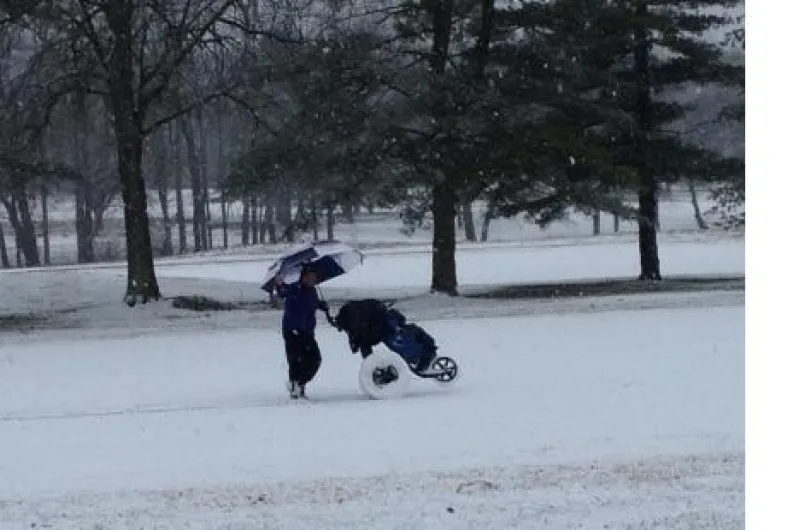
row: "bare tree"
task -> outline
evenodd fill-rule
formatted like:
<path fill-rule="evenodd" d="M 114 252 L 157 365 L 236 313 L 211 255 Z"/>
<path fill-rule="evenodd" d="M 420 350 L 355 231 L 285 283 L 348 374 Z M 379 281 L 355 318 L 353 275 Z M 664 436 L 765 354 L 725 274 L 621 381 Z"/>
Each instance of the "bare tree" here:
<path fill-rule="evenodd" d="M 37 243 L 37 237 L 29 200 L 40 171 L 45 167 L 38 163 L 37 156 L 44 124 L 38 92 L 31 76 L 24 75 L 22 66 L 25 62 L 24 54 L 18 53 L 25 43 L 25 36 L 22 31 L 0 31 L 0 129 L 0 202 L 6 209 L 9 221 L 14 231 L 17 255 L 23 255 L 26 266 L 37 266 L 41 264 Z"/>
<path fill-rule="evenodd" d="M 75 197 L 75 223 L 78 263 L 88 263 L 96 261 L 95 239 L 103 229 L 105 212 L 120 191 L 119 180 L 115 177 L 116 157 L 114 139 L 111 123 L 104 110 L 104 104 L 100 97 L 78 91 L 65 97 L 52 111 L 44 141 L 44 150 L 53 158 L 71 168 L 70 187 Z"/>
<path fill-rule="evenodd" d="M 220 75 L 238 42 L 230 28 L 244 26 L 241 4 L 235 0 L 136 1 L 132 0 L 77 0 L 56 4 L 45 1 L 19 1 L 7 0 L 0 4 L 0 9 L 13 16 L 16 22 L 35 29 L 49 38 L 41 58 L 58 56 L 64 71 L 52 79 L 51 88 L 61 92 L 82 92 L 101 95 L 111 116 L 116 141 L 117 165 L 123 198 L 128 272 L 125 302 L 131 305 L 161 298 L 154 267 L 143 167 L 144 139 L 154 130 L 229 92 L 233 87 L 232 80 Z M 206 63 L 208 76 L 203 80 L 185 78 L 183 66 L 192 58 Z M 192 86 L 192 97 L 175 105 L 164 105 L 170 88 L 183 85 Z"/>
<path fill-rule="evenodd" d="M 197 112 L 194 116 L 185 116 L 180 121 L 180 127 L 185 144 L 187 156 L 187 165 L 190 175 L 192 198 L 192 227 L 194 246 L 194 251 L 208 250 L 209 244 L 207 238 L 205 192 L 207 188 L 206 175 L 205 152 L 202 145 L 203 132 L 201 130 L 201 113 Z"/>
<path fill-rule="evenodd" d="M 687 182 L 689 191 L 694 212 L 694 217 L 696 221 L 697 225 L 700 230 L 707 230 L 709 227 L 702 213 L 699 203 L 694 179 L 688 177 Z"/>
<path fill-rule="evenodd" d="M 3 230 L 2 223 L 0 223 L 0 265 L 4 268 L 10 268 L 11 264 L 9 258 L 6 244 L 5 239 L 5 235 Z"/>
<path fill-rule="evenodd" d="M 169 198 L 169 172 L 177 169 L 168 161 L 172 158 L 170 152 L 171 148 L 168 127 L 162 127 L 151 136 L 146 143 L 146 149 L 145 158 L 149 176 L 146 181 L 156 187 L 162 218 L 162 241 L 160 255 L 168 256 L 173 254 L 172 228 L 173 220 L 171 216 Z"/>

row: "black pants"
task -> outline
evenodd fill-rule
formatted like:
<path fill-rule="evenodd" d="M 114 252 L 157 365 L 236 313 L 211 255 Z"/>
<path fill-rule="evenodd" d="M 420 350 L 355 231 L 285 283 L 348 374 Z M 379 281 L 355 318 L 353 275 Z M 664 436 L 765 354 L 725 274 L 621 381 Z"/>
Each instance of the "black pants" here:
<path fill-rule="evenodd" d="M 283 336 L 285 343 L 286 356 L 288 361 L 289 379 L 303 385 L 312 380 L 318 371 L 321 364 L 321 353 L 313 332 L 303 332 L 288 330 L 283 330 Z"/>

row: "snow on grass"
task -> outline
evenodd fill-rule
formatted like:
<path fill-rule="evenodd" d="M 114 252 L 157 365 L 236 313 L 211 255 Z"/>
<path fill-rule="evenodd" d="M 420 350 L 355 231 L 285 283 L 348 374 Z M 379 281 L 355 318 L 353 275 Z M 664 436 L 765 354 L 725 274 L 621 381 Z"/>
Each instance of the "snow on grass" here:
<path fill-rule="evenodd" d="M 486 248 L 482 251 L 463 249 L 457 250 L 457 268 L 459 284 L 464 287 L 630 277 L 637 277 L 639 273 L 639 256 L 634 243 L 612 243 L 607 245 L 556 246 L 522 246 L 511 248 Z M 432 268 L 430 255 L 421 253 L 370 254 L 363 265 L 348 274 L 327 283 L 324 289 L 326 293 L 347 293 L 351 296 L 366 293 L 394 292 L 405 291 L 408 295 L 425 293 L 429 290 Z M 745 252 L 743 240 L 727 239 L 708 243 L 682 242 L 667 242 L 661 248 L 662 269 L 666 275 L 682 275 L 743 274 L 745 267 Z M 158 273 L 164 277 L 177 277 L 261 283 L 270 260 L 226 263 L 201 263 L 159 266 Z"/>
<path fill-rule="evenodd" d="M 22 341 L 42 341 L 61 336 L 133 336 L 151 332 L 196 329 L 277 328 L 280 316 L 279 311 L 198 313 L 172 308 L 169 300 L 128 309 L 122 302 L 126 271 L 120 267 L 83 266 L 72 268 L 0 271 L 0 329 L 4 318 L 17 318 L 31 314 L 48 321 L 29 323 L 7 322 L 0 332 L 0 344 Z M 483 300 L 429 295 L 430 259 L 428 252 L 370 251 L 364 266 L 322 287 L 324 297 L 334 302 L 363 297 L 383 297 L 401 300 L 400 307 L 415 319 L 465 318 L 600 311 L 712 305 L 743 305 L 744 292 L 672 293 L 557 300 Z M 464 293 L 507 284 L 629 277 L 637 276 L 636 249 L 631 243 L 585 245 L 497 245 L 462 248 L 457 253 L 459 277 Z M 255 260 L 231 261 L 210 258 L 196 263 L 159 263 L 157 269 L 163 296 L 202 295 L 226 302 L 257 304 L 267 298 L 259 288 L 266 269 L 276 255 Z M 744 271 L 744 240 L 728 238 L 715 240 L 670 239 L 661 246 L 663 272 L 669 277 L 683 275 L 741 275 Z M 59 331 L 38 331 L 24 335 L 11 332 L 25 325 L 33 329 L 63 328 Z"/>
<path fill-rule="evenodd" d="M 355 530 L 395 529 L 404 530 L 496 529 L 577 528 L 581 525 L 593 528 L 688 528 L 720 530 L 744 527 L 744 456 L 740 455 L 710 455 L 682 458 L 652 458 L 588 464 L 579 466 L 559 465 L 477 469 L 448 473 L 424 473 L 361 478 L 343 478 L 273 484 L 80 496 L 68 498 L 56 497 L 30 502 L 6 501 L 3 516 L 14 528 L 55 526 L 61 529 L 116 528 L 152 528 L 158 520 L 159 528 L 308 530 L 312 528 Z"/>
<path fill-rule="evenodd" d="M 324 327 L 319 334 L 325 359 L 318 380 L 310 386 L 311 403 L 291 404 L 284 394 L 285 365 L 280 336 L 273 331 L 199 332 L 120 340 L 91 340 L 5 344 L 0 358 L 0 525 L 36 522 L 74 529 L 96 523 L 110 529 L 164 524 L 168 528 L 311 528 L 441 528 L 553 528 L 572 523 L 654 524 L 663 527 L 723 528 L 736 526 L 742 513 L 743 389 L 743 307 L 428 322 L 426 327 L 461 365 L 464 376 L 454 389 L 444 391 L 428 381 L 416 381 L 408 398 L 383 403 L 365 399 L 357 389 L 358 358 L 349 352 L 344 336 Z M 485 479 L 494 485 L 489 491 L 477 482 L 459 495 L 458 484 Z M 280 491 L 298 492 L 297 502 L 284 503 Z M 688 454 L 717 455 L 695 461 Z"/>
<path fill-rule="evenodd" d="M 273 332 L 230 332 L 183 334 L 131 340 L 80 340 L 3 347 L 0 381 L 0 453 L 7 457 L 0 466 L 0 476 L 15 478 L 1 483 L 1 495 L 70 490 L 186 487 L 213 482 L 307 479 L 494 465 L 514 465 L 620 453 L 736 451 L 743 447 L 743 308 L 718 308 L 548 317 L 429 322 L 427 328 L 463 366 L 463 381 L 452 391 L 443 391 L 428 381 L 417 381 L 410 398 L 392 402 L 367 401 L 357 392 L 358 357 L 350 354 L 344 337 L 327 328 L 319 332 L 325 359 L 319 379 L 309 389 L 313 403 L 290 407 L 284 393 L 285 365 L 280 336 Z"/>
<path fill-rule="evenodd" d="M 136 334 L 141 328 L 163 330 L 197 328 L 210 329 L 276 326 L 279 315 L 275 312 L 193 313 L 172 308 L 169 302 L 153 303 L 131 309 L 121 304 L 126 280 L 124 268 L 86 267 L 0 271 L 0 315 L 42 314 L 59 320 L 58 327 L 81 328 L 80 333 L 95 335 L 104 332 Z M 415 318 L 436 319 L 560 312 L 662 307 L 708 303 L 743 304 L 743 293 L 652 295 L 612 299 L 491 301 L 428 295 L 430 280 L 430 255 L 424 252 L 369 251 L 365 264 L 351 273 L 324 285 L 321 290 L 327 299 L 336 301 L 365 297 L 384 297 L 404 300 L 402 307 Z M 631 244 L 610 244 L 606 245 L 508 246 L 486 246 L 460 249 L 457 254 L 459 278 L 463 292 L 509 284 L 631 277 L 637 277 L 636 248 Z M 246 261 L 200 261 L 196 263 L 161 263 L 156 267 L 164 296 L 204 295 L 218 300 L 239 303 L 257 303 L 267 298 L 259 288 L 267 267 L 276 256 Z M 663 271 L 667 276 L 692 275 L 741 275 L 744 271 L 744 244 L 742 238 L 708 241 L 671 240 L 662 245 Z M 0 343 L 14 339 L 0 333 Z M 43 339 L 51 334 L 37 333 Z"/>
<path fill-rule="evenodd" d="M 419 252 L 373 251 L 364 267 L 324 288 L 328 298 L 409 294 L 399 306 L 434 335 L 445 354 L 457 357 L 464 374 L 456 388 L 446 391 L 425 380 L 416 382 L 408 399 L 379 403 L 362 398 L 357 389 L 358 357 L 350 354 L 344 337 L 325 325 L 318 331 L 325 359 L 319 379 L 310 388 L 312 403 L 291 404 L 283 392 L 285 369 L 277 311 L 200 314 L 173 309 L 165 302 L 128 309 L 121 304 L 124 270 L 83 268 L 0 272 L 0 313 L 51 310 L 79 330 L 0 334 L 0 507 L 0 528 L 36 527 L 79 528 L 347 528 L 564 528 L 582 523 L 596 527 L 741 528 L 743 515 L 743 292 L 652 294 L 583 299 L 494 301 L 423 295 L 429 283 L 430 258 L 425 247 Z M 635 244 L 602 245 L 489 245 L 459 250 L 459 278 L 467 284 L 497 284 L 636 275 Z M 202 294 L 225 300 L 261 300 L 258 284 L 270 259 L 248 262 L 217 260 L 163 263 L 157 267 L 165 294 Z M 742 239 L 668 239 L 660 246 L 665 274 L 740 274 L 745 270 Z"/>

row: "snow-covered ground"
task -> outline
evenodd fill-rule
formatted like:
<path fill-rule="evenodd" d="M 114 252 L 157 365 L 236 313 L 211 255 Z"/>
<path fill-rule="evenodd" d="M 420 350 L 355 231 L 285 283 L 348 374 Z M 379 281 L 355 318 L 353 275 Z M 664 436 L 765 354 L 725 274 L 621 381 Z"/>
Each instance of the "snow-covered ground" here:
<path fill-rule="evenodd" d="M 457 270 L 460 284 L 465 287 L 628 277 L 636 277 L 639 272 L 639 256 L 634 242 L 618 241 L 600 245 L 541 244 L 495 247 L 465 248 L 458 251 Z M 325 290 L 335 292 L 370 292 L 407 290 L 407 294 L 425 292 L 429 289 L 432 267 L 429 252 L 386 252 L 369 253 L 364 265 L 351 273 L 327 283 Z M 663 270 L 672 275 L 744 274 L 744 241 L 740 239 L 724 239 L 704 243 L 693 241 L 666 241 L 660 250 Z M 263 280 L 266 269 L 266 258 L 256 260 L 222 263 L 165 264 L 159 268 L 159 274 L 164 277 L 198 278 L 236 282 Z"/>
<path fill-rule="evenodd" d="M 427 381 L 416 381 L 410 396 L 398 401 L 373 402 L 359 395 L 356 378 L 358 359 L 350 354 L 343 337 L 326 328 L 319 332 L 325 361 L 308 403 L 292 403 L 283 395 L 284 362 L 279 335 L 269 331 L 200 332 L 118 340 L 83 339 L 4 345 L 0 359 L 0 520 L 2 528 L 43 527 L 68 528 L 543 528 L 588 527 L 739 528 L 743 518 L 743 307 L 732 307 L 428 322 L 426 326 L 461 364 L 464 377 L 454 389 L 444 390 Z"/>
<path fill-rule="evenodd" d="M 460 248 L 457 253 L 457 266 L 460 289 L 468 292 L 481 287 L 504 285 L 636 277 L 640 271 L 636 241 L 614 238 L 605 243 L 570 238 L 554 242 L 537 242 L 526 244 L 487 244 Z M 56 268 L 0 270 L 0 314 L 112 305 L 118 308 L 124 290 L 125 270 L 122 264 Z M 269 264 L 279 256 L 276 252 L 259 255 L 237 256 L 216 256 L 162 261 L 156 264 L 164 295 L 193 294 L 207 295 L 226 300 L 251 301 L 264 299 L 265 295 L 259 288 Z M 322 286 L 325 297 L 338 299 L 371 296 L 410 297 L 423 295 L 430 287 L 431 257 L 427 246 L 416 248 L 367 250 L 363 266 Z M 663 273 L 668 276 L 699 275 L 743 275 L 745 268 L 744 239 L 727 235 L 702 236 L 694 234 L 661 237 L 660 252 Z"/>
<path fill-rule="evenodd" d="M 380 294 L 404 297 L 399 307 L 434 335 L 444 352 L 459 360 L 464 375 L 453 389 L 443 389 L 428 381 L 416 381 L 408 397 L 383 403 L 363 398 L 357 387 L 358 358 L 350 353 L 344 336 L 323 325 L 318 332 L 325 360 L 308 403 L 291 403 L 284 394 L 285 365 L 277 311 L 200 313 L 173 309 L 167 301 L 129 309 L 122 305 L 124 270 L 118 266 L 0 271 L 0 315 L 57 312 L 64 329 L 25 333 L 0 330 L 0 529 L 47 528 L 418 529 L 524 528 L 744 528 L 744 292 L 650 294 L 554 300 L 490 300 L 428 296 L 430 257 L 425 248 L 371 250 L 363 267 L 323 288 L 330 300 Z M 638 251 L 633 237 L 605 237 L 463 246 L 458 254 L 459 279 L 467 290 L 488 285 L 636 276 Z M 158 272 L 165 295 L 204 294 L 223 300 L 261 300 L 259 284 L 274 253 L 263 255 L 197 257 L 160 262 Z M 744 241 L 738 237 L 663 233 L 660 249 L 665 275 L 741 275 L 744 271 Z"/>

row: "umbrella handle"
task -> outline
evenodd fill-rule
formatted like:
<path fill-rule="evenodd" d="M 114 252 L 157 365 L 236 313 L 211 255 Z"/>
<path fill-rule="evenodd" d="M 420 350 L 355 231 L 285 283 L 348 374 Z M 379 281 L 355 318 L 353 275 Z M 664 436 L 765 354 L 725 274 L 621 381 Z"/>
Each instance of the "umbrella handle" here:
<path fill-rule="evenodd" d="M 342 331 L 342 328 L 337 324 L 335 320 L 331 315 L 329 309 L 329 304 L 326 311 L 324 311 L 328 323 L 339 331 Z M 320 287 L 316 286 L 318 293 L 319 299 L 326 303 L 326 300 L 322 294 Z"/>

